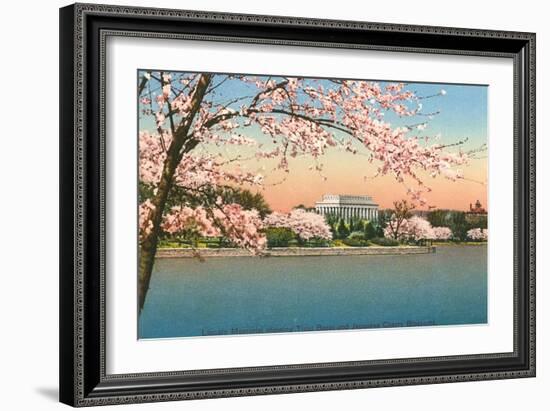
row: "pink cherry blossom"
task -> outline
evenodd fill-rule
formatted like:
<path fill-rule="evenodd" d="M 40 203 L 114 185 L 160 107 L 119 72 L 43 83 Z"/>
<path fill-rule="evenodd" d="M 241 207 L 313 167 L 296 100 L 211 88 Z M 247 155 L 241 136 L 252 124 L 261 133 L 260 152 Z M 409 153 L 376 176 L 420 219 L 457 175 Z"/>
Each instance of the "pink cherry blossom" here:
<path fill-rule="evenodd" d="M 433 238 L 433 230 L 431 224 L 426 220 L 418 216 L 414 216 L 407 220 L 407 231 L 406 235 L 407 235 L 409 239 L 417 241 L 425 239 L 429 239 Z"/>
<path fill-rule="evenodd" d="M 218 237 L 223 236 L 227 238 L 238 246 L 257 253 L 264 249 L 267 243 L 265 236 L 261 231 L 263 224 L 257 210 L 245 210 L 238 204 L 218 204 L 213 208 L 207 208 L 200 206 L 196 208 L 185 206 L 173 207 L 165 217 L 161 226 L 164 231 L 171 234 L 176 234 L 184 232 L 194 232 L 204 237 Z"/>
<path fill-rule="evenodd" d="M 206 154 L 184 154 L 176 169 L 174 180 L 175 184 L 188 189 L 198 189 L 205 186 L 214 187 L 229 184 L 246 184 L 259 186 L 263 184 L 263 175 L 258 173 L 241 169 L 238 164 L 234 165 L 232 161 L 227 159 L 220 155 Z M 166 147 L 170 146 L 172 139 L 171 134 L 165 131 L 161 139 L 159 134 L 142 131 L 139 136 L 139 177 L 142 182 L 155 185 L 160 181 L 164 162 L 166 158 Z M 236 135 L 229 138 L 237 144 L 251 144 L 248 139 Z"/>
<path fill-rule="evenodd" d="M 167 84 L 163 86 L 162 90 L 164 99 L 167 100 L 170 95 L 171 89 L 171 85 L 169 84 Z"/>
<path fill-rule="evenodd" d="M 447 240 L 451 239 L 452 235 L 452 230 L 448 227 L 433 227 L 432 231 L 433 233 L 432 239 L 437 240 Z"/>
<path fill-rule="evenodd" d="M 418 241 L 428 239 L 435 239 L 435 234 L 429 221 L 417 216 L 413 216 L 408 219 L 404 219 L 398 227 L 394 221 L 390 221 L 384 231 L 384 236 L 388 238 L 394 238 L 397 234 L 397 239 L 401 241 Z"/>
<path fill-rule="evenodd" d="M 307 211 L 302 209 L 295 209 L 288 213 L 281 213 L 275 212 L 267 216 L 264 220 L 265 227 L 276 227 L 289 228 L 302 239 L 307 240 L 314 238 L 329 240 L 332 239 L 332 234 L 329 227 L 324 218 L 324 217 L 316 213 Z"/>
<path fill-rule="evenodd" d="M 162 112 L 157 112 L 155 115 L 156 122 L 157 128 L 158 128 L 162 127 L 164 123 L 166 118 L 164 113 Z"/>
<path fill-rule="evenodd" d="M 475 241 L 487 241 L 488 239 L 488 229 L 476 228 L 474 228 L 467 231 L 467 237 Z"/>
<path fill-rule="evenodd" d="M 140 204 L 139 209 L 139 232 L 140 240 L 149 235 L 153 228 L 153 224 L 150 217 L 151 211 L 153 211 L 155 207 L 149 199 Z"/>

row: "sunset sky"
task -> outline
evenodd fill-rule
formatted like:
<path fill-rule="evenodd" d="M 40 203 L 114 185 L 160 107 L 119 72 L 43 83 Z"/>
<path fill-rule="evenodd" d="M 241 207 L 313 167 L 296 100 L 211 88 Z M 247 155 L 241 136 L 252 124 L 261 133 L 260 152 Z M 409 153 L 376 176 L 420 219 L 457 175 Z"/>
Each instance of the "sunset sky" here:
<path fill-rule="evenodd" d="M 310 156 L 289 158 L 289 173 L 276 169 L 276 160 L 249 160 L 242 163 L 242 169 L 261 172 L 266 178 L 266 185 L 262 192 L 273 210 L 286 211 L 299 204 L 311 206 L 325 194 L 343 194 L 370 195 L 383 208 L 390 208 L 394 201 L 407 198 L 406 187 L 390 175 L 375 177 L 377 163 L 369 164 L 365 155 L 348 153 L 333 147 L 319 162 L 324 164 L 322 175 L 308 168 L 316 163 Z M 411 131 L 409 135 L 428 136 L 440 135 L 438 142 L 447 145 L 468 138 L 461 147 L 463 151 L 475 150 L 487 143 L 487 87 L 482 85 L 463 85 L 416 83 L 407 83 L 406 89 L 413 91 L 420 96 L 435 96 L 422 100 L 422 112 L 426 114 L 438 112 L 430 121 L 426 116 L 403 119 L 389 112 L 383 119 L 394 126 L 414 124 L 428 120 L 428 127 L 422 131 Z M 431 207 L 467 210 L 470 203 L 480 200 L 483 205 L 487 205 L 487 151 L 481 151 L 462 168 L 464 180 L 450 181 L 441 176 L 434 178 L 423 176 L 425 184 L 433 190 L 424 195 Z M 219 97 L 230 98 L 247 92 L 244 86 L 229 82 L 226 86 L 222 86 L 218 92 Z M 248 127 L 238 131 L 261 142 L 267 150 L 272 142 L 256 127 Z M 212 152 L 221 152 L 229 157 L 239 154 L 251 154 L 250 149 L 234 146 L 207 148 Z M 151 117 L 140 115 L 139 124 L 140 130 L 148 129 L 153 132 L 155 127 Z M 367 153 L 363 147 L 361 153 Z"/>

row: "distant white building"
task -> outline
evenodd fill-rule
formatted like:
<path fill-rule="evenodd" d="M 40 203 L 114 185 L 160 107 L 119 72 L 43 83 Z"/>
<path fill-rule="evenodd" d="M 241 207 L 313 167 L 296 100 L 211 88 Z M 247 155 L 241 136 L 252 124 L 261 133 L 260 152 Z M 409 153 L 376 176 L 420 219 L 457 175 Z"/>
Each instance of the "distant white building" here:
<path fill-rule="evenodd" d="M 323 195 L 322 200 L 315 203 L 315 209 L 317 213 L 323 215 L 323 216 L 330 215 L 342 218 L 347 221 L 353 218 L 356 218 L 370 220 L 376 220 L 378 216 L 379 205 L 374 202 L 371 196 L 341 195 L 325 194 L 327 195 Z"/>

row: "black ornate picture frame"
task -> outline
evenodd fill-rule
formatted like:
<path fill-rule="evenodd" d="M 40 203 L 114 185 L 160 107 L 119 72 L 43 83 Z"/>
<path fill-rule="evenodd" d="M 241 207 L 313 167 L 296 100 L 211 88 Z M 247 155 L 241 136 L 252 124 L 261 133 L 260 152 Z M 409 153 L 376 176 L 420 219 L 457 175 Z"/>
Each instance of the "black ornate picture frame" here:
<path fill-rule="evenodd" d="M 75 406 L 84 406 L 330 390 L 528 377 L 535 377 L 535 34 L 531 33 L 326 20 L 83 4 L 76 4 L 60 9 L 60 236 L 60 401 Z M 306 46 L 505 58 L 513 60 L 514 80 L 514 221 L 509 221 L 514 227 L 514 352 L 387 360 L 382 358 L 376 360 L 287 365 L 127 374 L 110 374 L 106 373 L 105 234 L 109 220 L 105 212 L 105 86 L 105 43 L 108 36 L 208 40 L 227 42 Z"/>

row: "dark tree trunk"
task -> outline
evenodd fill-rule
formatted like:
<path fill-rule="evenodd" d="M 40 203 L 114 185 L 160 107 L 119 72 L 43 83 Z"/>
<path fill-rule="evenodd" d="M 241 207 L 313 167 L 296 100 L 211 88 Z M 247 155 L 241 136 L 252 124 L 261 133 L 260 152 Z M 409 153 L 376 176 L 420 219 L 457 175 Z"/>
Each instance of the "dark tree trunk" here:
<path fill-rule="evenodd" d="M 156 253 L 162 218 L 168 195 L 172 186 L 174 176 L 176 169 L 182 158 L 183 154 L 190 151 L 196 146 L 198 142 L 189 136 L 189 131 L 197 112 L 198 112 L 206 90 L 210 83 L 211 79 L 211 74 L 202 74 L 195 88 L 191 102 L 191 107 L 187 116 L 178 127 L 168 150 L 161 177 L 155 196 L 151 200 L 155 208 L 151 211 L 152 230 L 142 241 L 140 245 L 138 281 L 138 306 L 139 312 L 143 308 L 150 281 Z"/>

